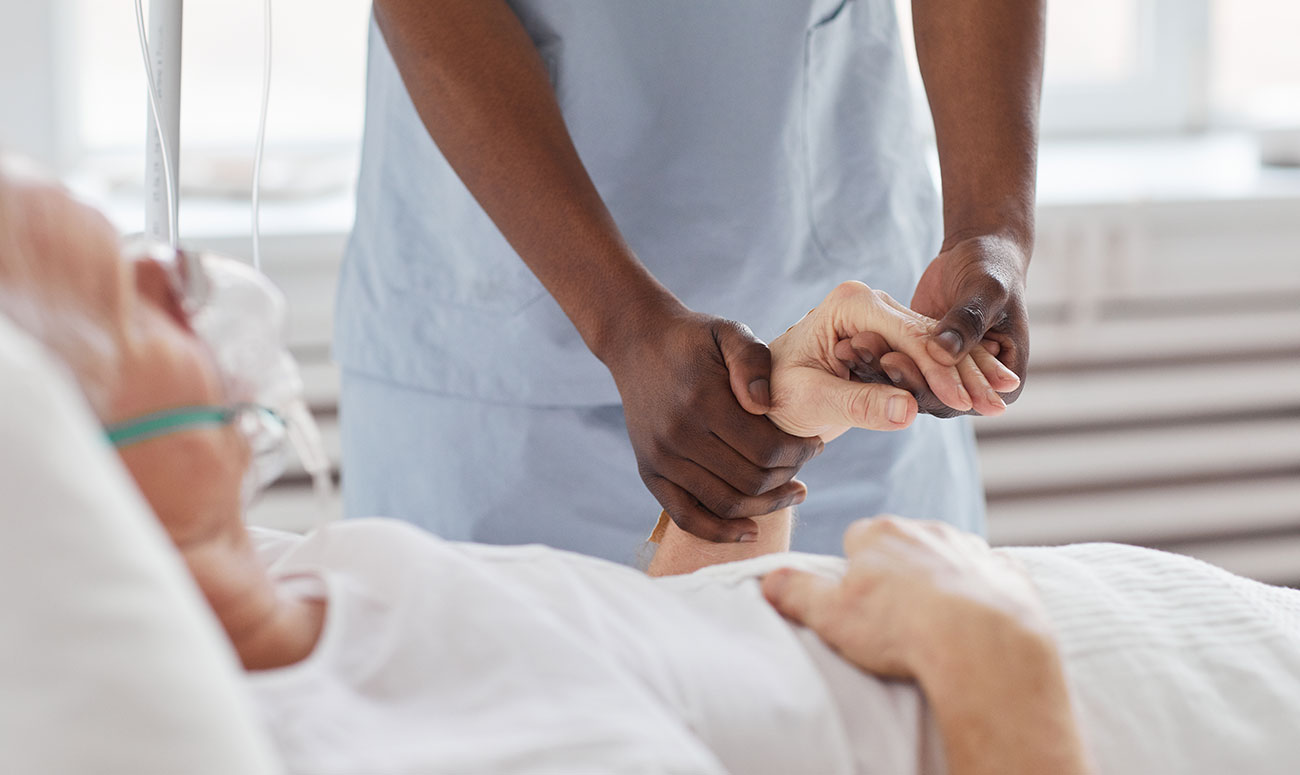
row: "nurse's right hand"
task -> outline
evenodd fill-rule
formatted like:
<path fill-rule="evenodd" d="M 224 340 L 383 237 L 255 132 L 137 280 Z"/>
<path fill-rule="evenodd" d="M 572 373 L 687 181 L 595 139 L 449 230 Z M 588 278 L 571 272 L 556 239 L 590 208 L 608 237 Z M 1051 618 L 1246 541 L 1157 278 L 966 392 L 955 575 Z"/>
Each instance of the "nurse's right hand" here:
<path fill-rule="evenodd" d="M 823 449 L 820 439 L 796 437 L 782 432 L 763 414 L 770 406 L 771 355 L 768 347 L 741 323 L 685 310 L 661 315 L 641 326 L 641 336 L 606 360 L 622 397 L 627 427 L 643 482 L 679 527 L 692 534 L 718 543 L 754 540 L 758 527 L 752 519 L 803 502 L 807 488 L 794 478 L 801 466 Z"/>

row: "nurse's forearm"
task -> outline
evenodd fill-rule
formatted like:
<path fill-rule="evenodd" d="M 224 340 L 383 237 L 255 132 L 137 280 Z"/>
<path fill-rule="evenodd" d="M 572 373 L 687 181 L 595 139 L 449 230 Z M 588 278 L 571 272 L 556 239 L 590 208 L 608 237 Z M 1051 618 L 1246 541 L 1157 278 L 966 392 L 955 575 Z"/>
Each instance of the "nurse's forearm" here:
<path fill-rule="evenodd" d="M 789 550 L 794 510 L 787 508 L 753 519 L 758 527 L 756 538 L 753 542 L 733 543 L 718 543 L 699 538 L 683 530 L 670 520 L 662 520 L 654 532 L 663 532 L 658 536 L 658 548 L 647 569 L 647 573 L 652 576 L 678 575 L 691 572 L 707 566 L 736 561 Z"/>
<path fill-rule="evenodd" d="M 1039 102 L 1041 88 L 1045 0 L 912 0 L 917 54 L 933 117 L 941 165 L 945 246 L 968 237 L 996 234 L 1016 240 L 1028 261 L 1033 238 Z"/>
<path fill-rule="evenodd" d="M 625 242 L 579 158 L 566 127 L 543 62 L 518 18 L 504 0 L 375 0 L 374 14 L 419 115 L 442 153 L 497 227 L 568 315 L 592 350 L 599 354 L 615 328 L 635 317 L 639 311 L 681 307 L 679 303 L 640 263 Z"/>

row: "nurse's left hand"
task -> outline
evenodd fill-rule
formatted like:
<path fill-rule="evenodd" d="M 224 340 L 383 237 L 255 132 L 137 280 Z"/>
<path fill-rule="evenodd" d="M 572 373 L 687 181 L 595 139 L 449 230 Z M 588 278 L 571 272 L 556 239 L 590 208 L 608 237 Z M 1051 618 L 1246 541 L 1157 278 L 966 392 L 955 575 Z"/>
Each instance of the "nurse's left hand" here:
<path fill-rule="evenodd" d="M 1004 236 L 985 235 L 961 240 L 945 246 L 921 277 L 911 303 L 912 310 L 940 321 L 932 329 L 928 349 L 936 361 L 946 364 L 955 364 L 985 341 L 993 341 L 997 359 L 1012 370 L 1022 380 L 1015 389 L 999 393 L 1006 404 L 1014 402 L 1023 388 L 1029 352 L 1028 320 L 1024 299 L 1025 280 L 1030 248 Z M 894 383 L 915 393 L 922 411 L 941 416 L 960 414 L 933 398 L 905 358 L 899 358 L 894 364 L 884 361 L 891 376 L 901 377 Z"/>

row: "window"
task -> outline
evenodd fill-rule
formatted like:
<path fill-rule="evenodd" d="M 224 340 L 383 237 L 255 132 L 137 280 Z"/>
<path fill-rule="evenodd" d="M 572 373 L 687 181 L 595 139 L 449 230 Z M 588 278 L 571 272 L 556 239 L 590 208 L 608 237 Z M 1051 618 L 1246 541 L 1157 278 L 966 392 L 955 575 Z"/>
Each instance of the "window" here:
<path fill-rule="evenodd" d="M 1279 124 L 1293 128 L 1300 127 L 1300 28 L 1300 3 L 1293 0 L 1215 0 L 1212 14 L 1211 43 L 1214 65 L 1211 81 L 1212 114 L 1219 122 L 1236 125 L 1270 125 Z"/>
<path fill-rule="evenodd" d="M 263 184 L 267 196 L 316 193 L 346 185 L 352 179 L 362 123 L 366 41 L 370 3 L 366 0 L 272 0 L 273 18 L 272 83 Z M 191 192 L 247 194 L 261 94 L 263 0 L 185 0 L 183 16 L 181 130 L 183 186 Z M 70 80 L 75 99 L 74 167 L 90 164 L 123 185 L 139 184 L 146 115 L 145 85 L 132 0 L 65 0 L 72 38 Z"/>
<path fill-rule="evenodd" d="M 1270 122 L 1300 127 L 1300 47 L 1293 38 L 1300 27 L 1300 3 L 1290 0 L 1058 0 L 1048 3 L 1047 40 L 1041 125 L 1045 137 L 1106 134 L 1176 132 L 1219 126 L 1248 127 Z M 910 0 L 897 0 L 904 37 L 911 51 Z"/>

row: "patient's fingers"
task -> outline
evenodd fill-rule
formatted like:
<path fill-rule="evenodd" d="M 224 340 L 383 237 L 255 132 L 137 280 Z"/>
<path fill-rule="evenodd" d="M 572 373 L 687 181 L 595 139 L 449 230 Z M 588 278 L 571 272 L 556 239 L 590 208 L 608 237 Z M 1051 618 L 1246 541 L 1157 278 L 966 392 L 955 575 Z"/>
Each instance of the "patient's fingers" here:
<path fill-rule="evenodd" d="M 646 479 L 647 488 L 665 508 L 675 524 L 688 533 L 713 542 L 728 543 L 757 540 L 758 526 L 752 519 L 723 519 L 709 512 L 689 493 L 665 478 L 656 476 Z"/>
<path fill-rule="evenodd" d="M 996 416 L 1005 412 L 1007 406 L 989 383 L 973 358 L 968 355 L 958 361 L 957 367 L 966 388 L 972 398 L 973 410 L 984 416 Z M 973 350 L 981 349 L 977 345 Z"/>
<path fill-rule="evenodd" d="M 934 394 L 946 405 L 959 411 L 968 411 L 974 406 L 956 367 L 943 364 L 932 357 L 927 348 L 928 336 L 933 321 L 903 306 L 887 294 L 875 291 L 860 283 L 847 282 L 837 286 L 824 303 L 832 318 L 832 324 L 839 339 L 867 331 L 874 332 L 883 337 L 892 349 L 909 355 L 921 371 Z"/>
<path fill-rule="evenodd" d="M 813 412 L 814 419 L 828 426 L 847 426 L 872 430 L 890 431 L 905 428 L 915 419 L 917 408 L 915 399 L 907 391 L 888 385 L 848 381 L 824 372 L 810 374 L 810 389 L 822 403 L 822 408 Z"/>
<path fill-rule="evenodd" d="M 762 578 L 762 591 L 769 603 L 784 617 L 806 626 L 823 635 L 840 593 L 838 582 L 824 576 L 788 568 L 783 568 L 768 574 Z"/>
<path fill-rule="evenodd" d="M 996 354 L 989 349 L 990 344 L 999 351 L 1001 346 L 991 340 L 985 340 L 982 344 L 971 349 L 970 356 L 989 383 L 998 392 L 1003 393 L 1013 391 L 1020 383 L 1020 378 L 1008 367 L 996 359 Z"/>

